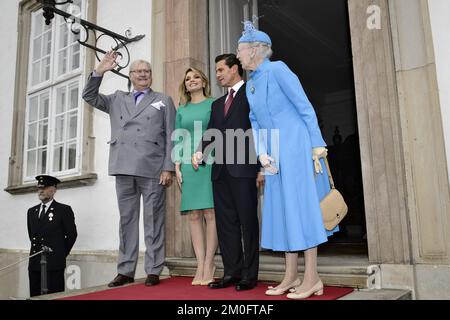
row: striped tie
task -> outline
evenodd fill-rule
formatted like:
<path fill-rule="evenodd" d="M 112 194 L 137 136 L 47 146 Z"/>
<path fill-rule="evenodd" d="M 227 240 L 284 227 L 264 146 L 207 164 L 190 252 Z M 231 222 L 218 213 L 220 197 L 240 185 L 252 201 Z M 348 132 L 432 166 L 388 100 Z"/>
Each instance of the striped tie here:
<path fill-rule="evenodd" d="M 134 93 L 135 105 L 139 104 L 138 103 L 138 101 L 139 97 L 140 97 L 145 94 L 143 93 L 145 92 L 136 92 Z"/>

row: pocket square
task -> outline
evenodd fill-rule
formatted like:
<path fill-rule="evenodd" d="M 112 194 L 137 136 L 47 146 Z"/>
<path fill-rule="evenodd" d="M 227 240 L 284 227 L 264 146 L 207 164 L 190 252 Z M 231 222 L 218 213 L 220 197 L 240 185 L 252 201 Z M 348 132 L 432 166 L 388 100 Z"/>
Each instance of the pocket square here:
<path fill-rule="evenodd" d="M 152 103 L 151 106 L 157 109 L 158 110 L 159 110 L 163 107 L 165 107 L 165 105 L 162 101 L 158 101 L 160 102 Z"/>

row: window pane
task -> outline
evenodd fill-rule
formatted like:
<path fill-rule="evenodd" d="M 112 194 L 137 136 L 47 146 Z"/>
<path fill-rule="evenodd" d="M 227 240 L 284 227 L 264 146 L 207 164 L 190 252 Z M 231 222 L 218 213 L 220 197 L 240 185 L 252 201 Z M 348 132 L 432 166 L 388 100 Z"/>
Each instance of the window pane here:
<path fill-rule="evenodd" d="M 42 17 L 42 23 L 44 27 L 44 32 L 51 29 L 51 23 L 50 25 L 46 25 Z"/>
<path fill-rule="evenodd" d="M 37 166 L 38 171 L 37 174 L 43 174 L 47 172 L 47 150 L 46 148 L 44 149 L 39 149 L 38 152 L 38 161 Z"/>
<path fill-rule="evenodd" d="M 36 147 L 37 135 L 37 123 L 35 123 L 28 126 L 28 149 L 31 149 Z"/>
<path fill-rule="evenodd" d="M 66 73 L 67 71 L 67 49 L 65 49 L 59 52 L 58 65 L 58 75 L 62 75 Z"/>
<path fill-rule="evenodd" d="M 38 97 L 34 97 L 30 99 L 29 108 L 28 122 L 30 123 L 36 121 L 38 118 Z"/>
<path fill-rule="evenodd" d="M 60 114 L 66 111 L 66 88 L 64 87 L 62 87 L 57 89 L 57 93 L 56 110 L 56 114 Z"/>
<path fill-rule="evenodd" d="M 78 106 L 79 92 L 78 87 L 72 87 L 70 90 L 70 103 L 69 110 L 76 109 L 78 108 Z"/>
<path fill-rule="evenodd" d="M 38 61 L 32 64 L 32 85 L 35 85 L 39 83 L 40 81 L 40 61 Z"/>
<path fill-rule="evenodd" d="M 33 53 L 32 60 L 33 62 L 41 58 L 42 56 L 42 37 L 37 37 L 33 42 Z"/>
<path fill-rule="evenodd" d="M 53 171 L 57 172 L 63 170 L 62 166 L 63 162 L 63 145 L 59 145 L 54 148 L 53 163 Z"/>
<path fill-rule="evenodd" d="M 63 142 L 64 136 L 64 127 L 65 117 L 63 114 L 62 116 L 58 116 L 55 121 L 55 141 L 56 143 Z"/>
<path fill-rule="evenodd" d="M 71 47 L 71 69 L 71 70 L 75 70 L 79 68 L 80 64 L 80 45 L 78 44 L 76 44 Z"/>
<path fill-rule="evenodd" d="M 34 176 L 36 172 L 36 151 L 29 151 L 27 154 L 27 169 L 26 176 Z"/>
<path fill-rule="evenodd" d="M 73 54 L 73 59 L 71 67 L 73 71 L 74 70 L 75 70 L 79 68 L 80 66 L 80 56 L 79 52 L 74 55 Z"/>
<path fill-rule="evenodd" d="M 39 142 L 38 146 L 40 147 L 45 146 L 47 145 L 48 135 L 48 121 L 46 120 L 44 121 L 39 122 Z"/>
<path fill-rule="evenodd" d="M 69 44 L 69 37 L 68 28 L 66 24 L 62 24 L 60 27 L 60 40 L 59 47 L 60 49 L 63 48 L 67 47 Z"/>
<path fill-rule="evenodd" d="M 70 144 L 67 149 L 67 153 L 68 162 L 67 169 L 74 169 L 76 166 L 76 144 L 74 143 L 75 144 Z"/>
<path fill-rule="evenodd" d="M 48 94 L 43 94 L 45 95 L 41 95 L 41 102 L 40 106 L 39 119 L 43 119 L 48 117 L 49 111 L 49 98 Z"/>
<path fill-rule="evenodd" d="M 41 34 L 42 33 L 42 29 L 44 25 L 43 16 L 43 12 L 41 9 L 39 12 L 35 14 L 33 18 L 34 20 L 34 29 L 33 36 L 35 37 Z"/>
<path fill-rule="evenodd" d="M 41 83 L 50 79 L 50 57 L 47 57 L 42 60 L 41 69 Z"/>
<path fill-rule="evenodd" d="M 75 139 L 77 136 L 77 112 L 73 112 L 69 114 L 69 126 L 68 135 L 67 139 Z"/>
<path fill-rule="evenodd" d="M 51 53 L 52 35 L 51 31 L 47 31 L 49 32 L 45 33 L 43 38 L 44 40 L 44 46 L 45 52 L 44 50 L 44 55 L 50 55 Z"/>

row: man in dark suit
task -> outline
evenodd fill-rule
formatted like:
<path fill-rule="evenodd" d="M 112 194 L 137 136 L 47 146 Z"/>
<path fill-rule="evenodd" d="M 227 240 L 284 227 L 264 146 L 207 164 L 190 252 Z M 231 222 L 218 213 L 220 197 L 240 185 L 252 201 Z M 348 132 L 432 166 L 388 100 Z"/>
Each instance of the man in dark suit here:
<path fill-rule="evenodd" d="M 228 94 L 213 103 L 211 117 L 208 129 L 218 131 L 224 146 L 219 150 L 215 149 L 215 158 L 212 170 L 213 192 L 216 216 L 218 237 L 224 268 L 224 278 L 209 284 L 210 289 L 219 289 L 234 285 L 238 291 L 249 290 L 256 286 L 259 266 L 259 226 L 257 214 L 257 187 L 263 184 L 263 175 L 258 173 L 260 167 L 257 163 L 249 117 L 249 106 L 246 95 L 245 83 L 242 79 L 243 71 L 239 61 L 234 54 L 227 54 L 216 57 L 216 76 L 221 86 L 228 89 Z M 192 162 L 195 169 L 202 163 L 208 154 L 208 147 L 212 141 L 207 141 L 208 130 L 201 146 L 193 157 Z M 247 137 L 243 141 L 244 131 Z"/>
<path fill-rule="evenodd" d="M 66 265 L 66 258 L 69 254 L 74 244 L 77 237 L 77 232 L 75 223 L 74 214 L 70 206 L 56 202 L 54 197 L 59 179 L 51 176 L 41 175 L 36 177 L 38 190 L 38 196 L 41 202 L 40 204 L 28 210 L 27 218 L 28 232 L 31 243 L 30 256 L 34 255 L 42 250 L 44 246 L 50 248 L 51 250 L 47 257 L 47 282 L 48 294 L 65 291 L 65 283 L 64 272 Z M 39 254 L 30 259 L 28 268 L 29 272 L 30 296 L 32 297 L 41 295 L 41 264 L 40 266 L 41 255 Z"/>

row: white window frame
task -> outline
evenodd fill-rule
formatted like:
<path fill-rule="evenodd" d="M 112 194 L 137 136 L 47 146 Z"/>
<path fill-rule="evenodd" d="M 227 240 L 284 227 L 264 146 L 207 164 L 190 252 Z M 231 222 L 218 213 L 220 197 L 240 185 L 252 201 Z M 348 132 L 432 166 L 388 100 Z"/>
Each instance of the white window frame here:
<path fill-rule="evenodd" d="M 43 13 L 42 8 L 31 13 L 31 23 L 29 51 L 28 52 L 29 57 L 27 87 L 24 136 L 22 169 L 23 183 L 35 182 L 35 175 L 27 177 L 28 165 L 28 133 L 29 105 L 31 100 L 34 96 L 38 96 L 47 91 L 50 99 L 49 106 L 48 125 L 47 148 L 46 172 L 43 173 L 61 177 L 74 176 L 81 175 L 82 169 L 83 123 L 84 111 L 81 94 L 84 84 L 84 68 L 86 61 L 86 49 L 80 45 L 80 60 L 78 68 L 62 75 L 58 76 L 59 54 L 60 35 L 59 30 L 63 18 L 56 15 L 51 25 L 52 33 L 52 39 L 50 61 L 50 76 L 49 80 L 32 86 L 32 63 L 34 48 L 34 43 L 35 17 Z M 56 108 L 57 101 L 56 100 L 58 88 L 66 86 L 77 81 L 79 91 L 77 121 L 77 140 L 76 144 L 77 152 L 75 159 L 75 168 L 61 171 L 53 171 L 53 164 L 55 140 Z M 87 11 L 87 0 L 82 0 L 82 17 L 86 17 Z M 69 98 L 69 90 L 67 92 L 66 100 Z M 71 32 L 69 29 L 69 37 L 72 37 Z M 65 151 L 64 159 L 68 156 Z M 70 129 L 65 126 L 64 131 Z M 65 140 L 64 145 L 67 146 L 67 141 Z"/>

